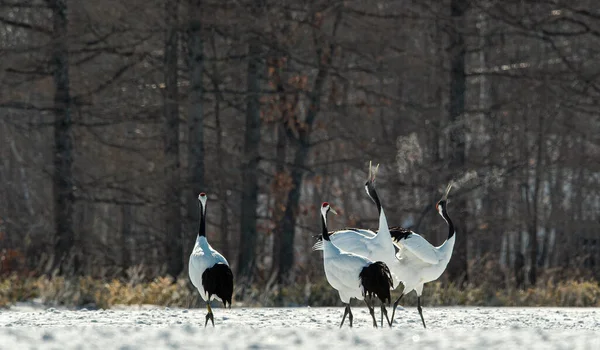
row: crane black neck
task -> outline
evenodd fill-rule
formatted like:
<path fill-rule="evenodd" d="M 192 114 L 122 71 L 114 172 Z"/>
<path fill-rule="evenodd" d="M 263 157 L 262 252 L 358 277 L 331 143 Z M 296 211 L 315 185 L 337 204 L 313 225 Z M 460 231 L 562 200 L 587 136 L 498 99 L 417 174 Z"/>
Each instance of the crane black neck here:
<path fill-rule="evenodd" d="M 200 204 L 200 222 L 198 234 L 199 237 L 206 236 L 206 229 L 205 210 L 205 205 L 207 204 L 202 204 L 202 201 Z"/>
<path fill-rule="evenodd" d="M 438 202 L 438 206 L 442 207 L 441 208 L 441 212 L 440 213 L 441 215 L 448 224 L 449 231 L 448 236 L 448 240 L 453 237 L 455 233 L 455 229 L 453 223 L 450 218 L 446 210 L 446 203 L 444 202 Z"/>
<path fill-rule="evenodd" d="M 375 203 L 376 204 L 379 215 L 381 215 L 382 206 L 381 205 L 380 200 L 377 193 L 372 181 L 367 181 L 366 186 L 368 195 Z"/>
<path fill-rule="evenodd" d="M 322 221 L 322 236 L 323 240 L 328 241 L 330 241 L 330 238 L 328 232 L 326 221 L 327 212 L 322 213 L 321 217 Z"/>

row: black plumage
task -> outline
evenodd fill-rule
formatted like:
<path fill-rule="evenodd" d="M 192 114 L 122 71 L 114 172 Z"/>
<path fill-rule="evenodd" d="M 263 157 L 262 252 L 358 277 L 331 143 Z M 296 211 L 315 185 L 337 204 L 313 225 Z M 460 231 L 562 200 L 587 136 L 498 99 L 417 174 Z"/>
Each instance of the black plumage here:
<path fill-rule="evenodd" d="M 221 299 L 226 308 L 228 303 L 231 309 L 231 305 L 233 290 L 233 275 L 231 270 L 228 265 L 222 263 L 218 263 L 213 266 L 205 270 L 202 275 L 202 284 L 208 296 L 208 301 L 214 295 Z"/>
<path fill-rule="evenodd" d="M 384 262 L 378 261 L 373 263 L 372 263 L 362 269 L 359 275 L 360 281 L 363 287 L 363 292 L 365 296 L 371 298 L 374 296 L 378 297 L 382 304 L 388 304 L 391 300 L 391 290 L 393 283 L 391 273 L 387 265 Z"/>
<path fill-rule="evenodd" d="M 389 228 L 390 233 L 394 242 L 398 242 L 401 240 L 408 238 L 414 232 L 405 228 L 398 226 L 394 226 Z"/>

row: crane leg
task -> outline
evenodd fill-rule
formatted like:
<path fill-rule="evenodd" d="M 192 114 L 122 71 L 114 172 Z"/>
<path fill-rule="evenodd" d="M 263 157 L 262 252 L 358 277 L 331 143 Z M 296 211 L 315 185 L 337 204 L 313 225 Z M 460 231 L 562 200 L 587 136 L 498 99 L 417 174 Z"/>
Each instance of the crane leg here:
<path fill-rule="evenodd" d="M 381 311 L 382 317 L 381 326 L 383 329 L 383 315 L 385 315 L 385 317 L 390 328 L 392 328 L 392 323 L 389 318 L 388 315 L 387 311 L 384 304 L 382 302 L 381 307 Z"/>
<path fill-rule="evenodd" d="M 369 310 L 370 315 L 372 316 L 373 324 L 374 328 L 377 328 L 377 324 L 376 319 L 374 313 L 374 307 L 369 304 L 368 299 L 369 298 L 365 297 L 365 302 Z"/>
<path fill-rule="evenodd" d="M 393 323 L 394 318 L 396 309 L 400 301 L 404 295 L 404 293 L 394 302 L 392 311 L 391 322 L 390 324 Z"/>
<path fill-rule="evenodd" d="M 352 327 L 353 323 L 353 315 L 350 308 L 350 305 L 349 304 L 347 305 L 348 309 L 348 316 L 350 324 L 350 327 Z"/>
<path fill-rule="evenodd" d="M 426 325 L 423 317 L 421 303 L 421 298 L 422 297 L 418 296 L 418 304 L 417 308 L 421 318 L 424 328 L 426 328 Z"/>
<path fill-rule="evenodd" d="M 212 310 L 210 306 L 209 301 L 207 301 L 207 308 L 208 312 L 205 318 L 205 327 L 206 327 L 209 320 L 211 321 L 213 328 L 214 326 L 214 318 Z"/>
<path fill-rule="evenodd" d="M 350 305 L 348 304 L 346 304 L 346 306 L 342 320 L 340 325 L 340 329 L 343 325 L 346 317 L 346 315 L 348 315 L 349 323 L 350 323 L 350 327 L 352 327 L 353 320 L 353 316 L 351 311 L 350 309 Z"/>

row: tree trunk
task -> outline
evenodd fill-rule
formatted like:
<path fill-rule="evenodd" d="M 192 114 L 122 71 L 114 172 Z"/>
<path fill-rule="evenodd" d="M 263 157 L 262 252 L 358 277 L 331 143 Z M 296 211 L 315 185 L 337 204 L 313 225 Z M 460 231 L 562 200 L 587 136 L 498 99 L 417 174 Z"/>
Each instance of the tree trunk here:
<path fill-rule="evenodd" d="M 215 57 L 212 64 L 213 76 L 212 82 L 215 93 L 215 102 L 214 106 L 215 120 L 216 146 L 218 159 L 217 162 L 217 168 L 219 172 L 224 170 L 223 162 L 226 157 L 226 153 L 223 148 L 223 129 L 221 125 L 221 116 L 220 109 L 222 98 L 221 92 L 219 90 L 219 84 L 222 80 L 219 74 L 219 69 L 216 62 L 218 59 L 214 32 L 210 37 L 210 44 Z M 229 240 L 229 215 L 227 201 L 227 183 L 224 177 L 218 178 L 218 190 L 220 198 L 220 235 L 222 252 L 226 258 L 231 256 L 231 246 Z"/>
<path fill-rule="evenodd" d="M 204 44 L 202 36 L 202 24 L 200 20 L 201 6 L 199 0 L 189 0 L 189 14 L 190 14 L 187 40 L 189 57 L 188 58 L 188 64 L 190 85 L 189 100 L 188 123 L 188 163 L 189 189 L 186 196 L 187 201 L 188 228 L 185 234 L 186 238 L 195 237 L 197 230 L 193 229 L 199 224 L 199 209 L 198 196 L 200 192 L 205 191 L 204 166 L 204 115 L 203 102 L 204 48 Z M 193 242 L 193 240 L 185 239 L 184 242 Z"/>
<path fill-rule="evenodd" d="M 465 14 L 468 6 L 466 0 L 451 0 L 451 15 L 455 26 L 450 36 L 451 43 L 449 56 L 451 61 L 450 92 L 450 140 L 450 162 L 449 167 L 452 175 L 461 174 L 465 169 L 465 127 L 463 117 L 465 109 L 466 84 L 465 65 L 466 46 L 462 31 L 465 26 Z M 451 280 L 461 286 L 468 280 L 467 244 L 468 240 L 467 225 L 467 203 L 464 197 L 460 197 L 453 206 L 459 210 L 457 228 L 458 233 L 452 258 L 448 266 L 448 273 Z"/>
<path fill-rule="evenodd" d="M 558 217 L 561 217 L 560 202 L 564 196 L 562 193 L 562 189 L 564 185 L 563 180 L 563 167 L 558 166 L 554 170 L 555 174 L 553 177 L 548 175 L 548 183 L 552 185 L 550 195 L 550 215 L 545 220 L 545 233 L 542 246 L 542 249 L 540 253 L 540 264 L 546 268 L 552 266 L 553 247 L 550 246 L 550 236 L 552 231 L 556 233 L 559 223 Z M 559 143 L 558 149 L 559 153 L 561 149 L 561 143 Z M 550 158 L 545 158 L 550 162 Z"/>
<path fill-rule="evenodd" d="M 300 126 L 298 120 L 294 120 L 297 124 L 295 127 L 298 133 L 297 144 L 297 149 L 295 154 L 291 176 L 292 185 L 287 197 L 287 202 L 285 206 L 285 213 L 282 219 L 278 224 L 277 232 L 281 233 L 281 245 L 279 261 L 279 268 L 278 279 L 280 283 L 291 282 L 290 273 L 294 263 L 294 244 L 296 215 L 297 215 L 304 170 L 310 147 L 309 139 L 313 123 L 320 110 L 322 92 L 326 81 L 335 51 L 335 46 L 332 42 L 328 47 L 328 51 L 324 51 L 322 44 L 317 43 L 317 57 L 319 69 L 309 99 L 310 103 L 304 124 Z M 337 15 L 334 25 L 332 37 L 334 39 L 342 16 L 341 10 Z"/>
<path fill-rule="evenodd" d="M 54 248 L 54 258 L 53 269 L 58 270 L 59 274 L 66 274 L 68 268 L 72 274 L 76 272 L 71 269 L 76 267 L 68 263 L 73 254 L 74 240 L 73 217 L 74 181 L 72 165 L 73 161 L 73 146 L 72 129 L 73 125 L 71 107 L 69 67 L 67 41 L 68 21 L 66 0 L 53 0 L 48 2 L 52 11 L 53 23 L 52 61 L 55 90 L 54 101 L 54 113 L 55 117 L 54 134 L 54 160 L 53 187 L 55 224 L 56 238 Z"/>
<path fill-rule="evenodd" d="M 285 172 L 286 142 L 285 126 L 283 121 L 275 125 L 277 133 L 276 154 L 276 162 L 275 181 L 281 180 L 281 178 L 286 176 Z M 274 205 L 273 214 L 275 222 L 278 222 L 282 220 L 285 214 L 285 209 L 284 205 L 285 197 L 285 188 L 282 188 L 281 184 L 276 184 L 274 190 L 275 194 L 274 199 Z M 275 230 L 273 232 L 272 263 L 272 273 L 279 269 L 281 249 L 281 244 L 282 232 Z M 283 94 L 280 98 L 284 98 Z M 283 101 L 282 104 L 286 104 Z"/>
<path fill-rule="evenodd" d="M 523 289 L 524 287 L 525 276 L 524 275 L 525 268 L 525 256 L 519 251 L 517 251 L 515 255 L 515 259 L 513 267 L 514 268 L 515 282 L 515 287 L 518 289 Z"/>
<path fill-rule="evenodd" d="M 304 168 L 310 147 L 308 141 L 302 137 L 299 141 L 298 147 L 294 159 L 294 167 L 291 174 L 292 187 L 288 194 L 285 208 L 285 212 L 279 224 L 280 229 L 276 230 L 281 236 L 278 277 L 279 282 L 284 283 L 289 282 L 289 275 L 294 263 L 294 246 L 295 224 L 302 183 Z M 308 124 L 308 117 L 306 127 L 310 129 L 312 122 Z M 308 133 L 308 130 L 303 133 Z"/>
<path fill-rule="evenodd" d="M 127 271 L 130 266 L 132 260 L 130 256 L 131 252 L 130 250 L 131 244 L 131 240 L 133 239 L 132 224 L 132 206 L 124 203 L 121 207 L 121 234 L 120 238 L 121 264 L 121 273 L 123 277 L 127 277 Z"/>
<path fill-rule="evenodd" d="M 167 0 L 165 4 L 166 20 L 166 35 L 165 40 L 164 63 L 165 90 L 164 95 L 164 142 L 165 164 L 165 192 L 166 206 L 165 210 L 166 230 L 165 243 L 167 258 L 167 273 L 176 279 L 183 270 L 181 226 L 180 180 L 179 141 L 179 124 L 177 74 L 178 70 L 178 0 Z"/>
<path fill-rule="evenodd" d="M 273 184 L 274 202 L 272 220 L 276 223 L 280 222 L 285 214 L 285 202 L 288 189 L 286 185 L 288 180 L 285 166 L 287 147 L 286 122 L 294 118 L 296 109 L 298 102 L 298 92 L 295 92 L 292 101 L 288 101 L 287 95 L 281 72 L 284 70 L 287 57 L 273 56 L 271 63 L 273 72 L 271 78 L 274 82 L 276 86 L 279 100 L 277 105 L 279 113 L 279 120 L 275 124 L 276 141 L 275 174 Z M 282 232 L 277 231 L 278 226 L 273 232 L 271 275 L 275 274 L 279 269 Z"/>
<path fill-rule="evenodd" d="M 229 219 L 227 201 L 227 189 L 225 180 L 222 176 L 218 181 L 220 201 L 220 212 L 221 216 L 220 225 L 220 236 L 223 253 L 226 257 L 230 255 L 231 248 L 229 242 Z M 218 93 L 215 99 L 215 126 L 217 135 L 216 142 L 218 157 L 218 167 L 219 171 L 223 171 L 223 161 L 226 155 L 223 149 L 222 132 L 220 110 L 220 96 Z M 218 89 L 218 85 L 215 83 L 215 89 Z"/>
<path fill-rule="evenodd" d="M 538 254 L 538 241 L 537 237 L 538 223 L 538 217 L 539 195 L 542 178 L 545 145 L 544 144 L 544 115 L 539 115 L 538 133 L 536 163 L 534 189 L 532 201 L 532 215 L 529 230 L 529 257 L 530 261 L 529 280 L 530 284 L 534 286 L 537 280 Z"/>
<path fill-rule="evenodd" d="M 259 83 L 259 75 L 261 63 L 261 46 L 258 38 L 254 37 L 250 40 L 248 51 L 247 86 L 246 127 L 245 131 L 244 154 L 242 169 L 242 195 L 241 208 L 240 231 L 241 236 L 237 272 L 237 276 L 246 279 L 250 277 L 254 267 L 257 236 L 257 221 L 258 189 L 258 174 L 260 134 L 261 122 L 260 118 Z"/>

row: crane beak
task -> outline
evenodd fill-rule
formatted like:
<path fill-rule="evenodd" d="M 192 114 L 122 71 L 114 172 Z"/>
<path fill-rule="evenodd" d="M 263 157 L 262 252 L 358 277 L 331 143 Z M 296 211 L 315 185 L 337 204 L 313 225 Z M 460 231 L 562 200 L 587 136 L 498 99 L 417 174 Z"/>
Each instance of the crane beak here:
<path fill-rule="evenodd" d="M 448 185 L 446 190 L 441 200 L 447 200 L 448 195 L 452 187 L 452 183 L 451 181 Z"/>
<path fill-rule="evenodd" d="M 334 209 L 330 207 L 330 210 L 333 214 L 338 215 L 338 214 Z"/>
<path fill-rule="evenodd" d="M 378 172 L 379 165 L 378 163 L 374 169 L 372 166 L 372 161 L 370 161 L 369 164 L 369 170 L 368 181 L 374 181 L 376 176 Z"/>

